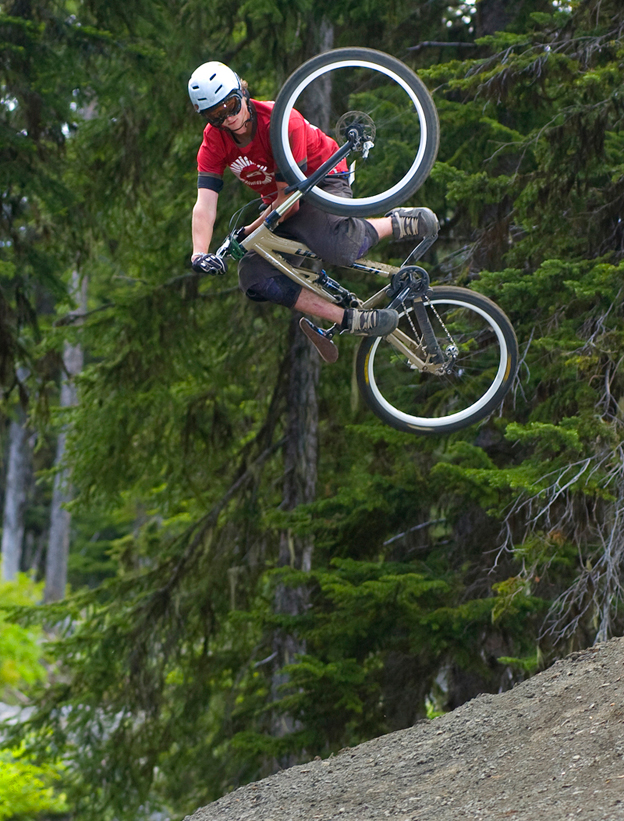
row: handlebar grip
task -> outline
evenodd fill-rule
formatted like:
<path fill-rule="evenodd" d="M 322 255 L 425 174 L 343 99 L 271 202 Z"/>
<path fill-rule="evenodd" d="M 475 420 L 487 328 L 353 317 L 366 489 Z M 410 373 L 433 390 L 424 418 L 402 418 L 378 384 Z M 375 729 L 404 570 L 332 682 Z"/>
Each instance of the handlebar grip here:
<path fill-rule="evenodd" d="M 227 256 L 230 250 L 231 238 L 228 236 L 214 253 L 218 258 L 223 259 Z"/>

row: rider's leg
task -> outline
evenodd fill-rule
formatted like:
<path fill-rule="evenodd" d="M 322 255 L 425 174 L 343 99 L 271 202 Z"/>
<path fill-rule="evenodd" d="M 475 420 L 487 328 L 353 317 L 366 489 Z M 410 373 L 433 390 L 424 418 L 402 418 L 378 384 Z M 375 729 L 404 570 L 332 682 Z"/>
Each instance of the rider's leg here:
<path fill-rule="evenodd" d="M 358 309 L 344 309 L 303 288 L 284 274 L 279 273 L 258 281 L 246 290 L 246 295 L 254 301 L 268 301 L 315 317 L 319 317 L 339 326 L 340 330 L 357 335 L 372 336 L 384 336 L 395 330 L 398 325 L 398 313 L 391 309 L 362 310 Z"/>
<path fill-rule="evenodd" d="M 392 221 L 390 217 L 384 217 L 382 218 L 370 218 L 365 220 L 368 224 L 372 226 L 377 234 L 380 241 L 393 235 L 392 225 Z"/>
<path fill-rule="evenodd" d="M 246 295 L 253 301 L 266 301 L 299 311 L 305 314 L 321 318 L 340 325 L 344 318 L 344 309 L 322 298 L 313 292 L 303 288 L 284 274 L 275 271 L 274 267 L 269 265 L 272 276 L 259 281 L 246 290 Z M 265 260 L 258 258 L 256 268 L 261 267 Z"/>
<path fill-rule="evenodd" d="M 276 234 L 301 241 L 329 264 L 348 266 L 361 257 L 381 239 L 392 235 L 397 239 L 409 236 L 421 238 L 437 231 L 437 221 L 434 214 L 426 208 L 396 209 L 384 217 L 367 220 L 341 217 L 323 212 L 303 200 L 296 214 L 278 227 Z M 395 329 L 399 315 L 391 310 L 364 311 L 355 309 L 346 311 L 299 286 L 283 274 L 276 274 L 272 265 L 251 251 L 239 263 L 239 275 L 241 288 L 249 298 L 260 301 L 267 300 L 340 325 L 342 330 L 363 335 L 385 335 Z M 345 179 L 327 180 L 323 185 L 342 196 L 351 197 L 351 191 Z M 302 257 L 287 256 L 292 265 L 302 264 Z"/>
<path fill-rule="evenodd" d="M 416 239 L 421 240 L 425 238 L 434 236 L 438 233 L 439 227 L 437 218 L 433 211 L 427 208 L 396 208 L 387 213 L 385 217 L 391 221 L 391 233 L 395 240 L 410 239 Z"/>
<path fill-rule="evenodd" d="M 384 218 L 375 218 L 366 220 L 376 231 L 380 240 L 392 236 L 395 240 L 411 238 L 420 239 L 436 234 L 438 230 L 438 221 L 436 215 L 428 208 L 419 207 L 417 208 L 398 208 L 391 211 Z"/>
<path fill-rule="evenodd" d="M 386 217 L 367 220 L 351 217 L 344 217 L 324 212 L 302 199 L 298 212 L 280 225 L 276 233 L 287 238 L 301 241 L 324 261 L 327 265 L 348 267 L 357 259 L 365 255 L 369 249 L 378 243 L 381 237 L 390 236 L 392 232 L 391 219 Z M 351 191 L 347 180 L 340 179 L 326 180 L 322 187 L 339 196 L 351 197 Z"/>
<path fill-rule="evenodd" d="M 343 321 L 345 310 L 340 307 L 323 299 L 312 292 L 303 288 L 294 306 L 294 310 L 297 310 L 305 314 L 310 315 L 324 319 L 336 324 L 340 325 Z"/>
<path fill-rule="evenodd" d="M 419 241 L 438 232 L 438 220 L 430 209 L 422 207 L 393 209 L 383 217 L 365 219 L 339 216 L 324 212 L 302 199 L 298 212 L 280 225 L 276 232 L 283 237 L 302 241 L 327 264 L 348 267 L 357 259 L 362 257 L 382 239 L 392 237 L 397 240 L 410 238 Z M 321 186 L 334 194 L 348 198 L 352 196 L 347 180 L 340 178 L 328 178 Z"/>
<path fill-rule="evenodd" d="M 384 336 L 395 330 L 398 325 L 398 315 L 396 311 L 387 309 L 375 310 L 345 310 L 324 300 L 312 292 L 302 289 L 300 296 L 295 304 L 294 309 L 306 314 L 325 319 L 340 326 L 341 330 L 357 335 L 369 336 Z"/>

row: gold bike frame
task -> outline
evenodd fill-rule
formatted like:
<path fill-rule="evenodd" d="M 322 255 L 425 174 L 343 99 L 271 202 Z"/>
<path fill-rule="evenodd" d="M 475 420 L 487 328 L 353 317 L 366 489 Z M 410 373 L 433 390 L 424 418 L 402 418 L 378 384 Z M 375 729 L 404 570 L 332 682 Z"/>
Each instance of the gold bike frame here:
<path fill-rule="evenodd" d="M 321 259 L 304 244 L 275 235 L 267 225 L 265 221 L 239 244 L 248 251 L 254 251 L 268 261 L 278 270 L 303 287 L 330 303 L 340 304 L 342 296 L 327 291 L 318 281 L 320 276 L 318 272 L 294 267 L 284 258 L 283 253 L 310 259 Z M 383 338 L 388 342 L 419 371 L 432 371 L 432 365 L 418 355 L 424 353 L 421 346 L 402 331 L 398 329 Z M 344 266 L 354 270 L 362 271 L 389 279 L 401 269 L 394 266 L 359 258 L 350 266 Z M 358 308 L 367 310 L 375 308 L 385 303 L 390 285 L 387 285 L 364 302 L 356 297 Z M 297 191 L 284 201 L 276 210 L 280 216 L 288 211 L 301 197 L 301 193 Z"/>

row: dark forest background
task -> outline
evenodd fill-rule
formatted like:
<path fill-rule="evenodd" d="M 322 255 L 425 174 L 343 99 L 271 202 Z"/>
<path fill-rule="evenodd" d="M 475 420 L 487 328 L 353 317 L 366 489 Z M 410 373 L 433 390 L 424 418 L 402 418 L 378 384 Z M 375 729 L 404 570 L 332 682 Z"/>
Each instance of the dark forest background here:
<path fill-rule="evenodd" d="M 43 812 L 73 819 L 178 819 L 240 784 L 452 709 L 481 692 L 499 692 L 570 651 L 622 633 L 624 561 L 624 226 L 624 10 L 616 0 L 342 0 L 105 0 L 16 0 L 0 3 L 0 489 L 3 503 L 0 645 L 0 696 L 8 713 L 22 707 L 21 721 L 3 726 L 4 772 L 14 772 L 12 787 L 0 774 L 0 819 L 25 819 Z M 411 203 L 429 206 L 440 216 L 441 236 L 424 261 L 433 281 L 470 287 L 492 297 L 512 319 L 522 352 L 518 378 L 503 407 L 482 424 L 447 437 L 419 438 L 386 428 L 362 405 L 352 379 L 356 339 L 341 338 L 339 363 L 323 368 L 287 310 L 242 298 L 232 265 L 228 278 L 201 280 L 190 270 L 190 221 L 202 124 L 187 99 L 186 84 L 196 65 L 220 58 L 247 80 L 253 97 L 272 100 L 290 72 L 321 49 L 351 45 L 370 46 L 394 54 L 416 70 L 434 95 L 441 122 L 441 147 L 433 173 Z M 249 197 L 231 174 L 221 195 L 217 237 L 225 235 L 230 217 Z M 390 241 L 375 249 L 378 259 L 399 262 L 404 248 Z"/>

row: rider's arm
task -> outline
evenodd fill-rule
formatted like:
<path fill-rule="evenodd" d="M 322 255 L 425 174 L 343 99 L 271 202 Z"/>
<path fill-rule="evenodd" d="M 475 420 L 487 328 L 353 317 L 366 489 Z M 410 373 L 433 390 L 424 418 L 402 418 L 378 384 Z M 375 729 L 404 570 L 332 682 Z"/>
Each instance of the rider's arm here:
<path fill-rule="evenodd" d="M 276 181 L 277 194 L 275 199 L 267 209 L 251 224 L 245 227 L 246 235 L 251 233 L 262 224 L 269 214 L 291 195 L 284 192 L 289 183 Z M 299 210 L 299 200 L 279 219 L 280 223 L 294 215 Z"/>
<path fill-rule="evenodd" d="M 207 253 L 209 248 L 212 237 L 214 224 L 216 217 L 218 196 L 217 192 L 208 188 L 199 188 L 197 199 L 193 209 L 192 220 L 192 224 L 193 256 Z"/>
<path fill-rule="evenodd" d="M 277 192 L 277 196 L 275 200 L 272 204 L 272 210 L 273 210 L 284 202 L 293 192 L 287 194 L 285 190 L 288 186 L 287 182 L 276 181 Z M 298 199 L 294 204 L 279 220 L 280 223 L 293 216 L 299 209 L 300 202 Z"/>

